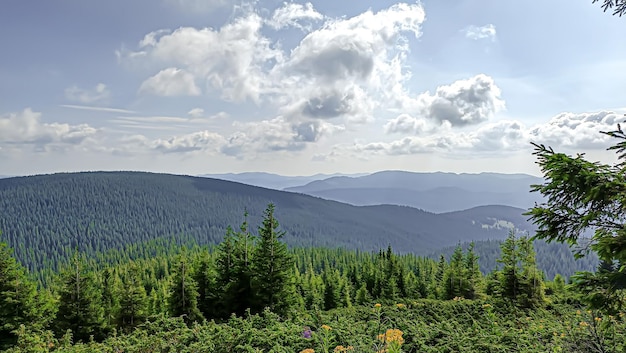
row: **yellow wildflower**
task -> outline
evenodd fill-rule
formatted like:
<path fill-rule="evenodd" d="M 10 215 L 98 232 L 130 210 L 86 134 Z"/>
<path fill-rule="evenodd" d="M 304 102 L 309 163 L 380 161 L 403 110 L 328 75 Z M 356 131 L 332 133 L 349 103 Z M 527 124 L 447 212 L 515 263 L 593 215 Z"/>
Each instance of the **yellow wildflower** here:
<path fill-rule="evenodd" d="M 329 325 L 325 325 L 325 324 L 321 326 L 321 328 L 327 331 L 333 330 L 332 329 Z"/>
<path fill-rule="evenodd" d="M 381 304 L 379 303 L 377 303 L 373 306 L 376 308 L 381 308 Z"/>
<path fill-rule="evenodd" d="M 487 308 L 491 307 L 491 304 L 485 304 L 484 303 L 483 308 Z"/>
<path fill-rule="evenodd" d="M 299 352 L 302 353 L 315 353 L 314 349 L 308 348 L 306 349 L 305 349 Z"/>
<path fill-rule="evenodd" d="M 579 326 L 584 327 L 589 326 L 589 324 L 587 322 L 583 321 L 582 320 L 579 324 Z"/>
<path fill-rule="evenodd" d="M 602 320 L 602 318 L 600 317 L 596 317 L 593 319 L 597 322 L 601 322 Z"/>
<path fill-rule="evenodd" d="M 394 342 L 400 345 L 404 343 L 404 341 L 403 336 L 402 338 L 403 333 L 401 330 L 397 329 L 389 329 L 383 334 L 379 334 L 378 337 L 379 340 L 384 343 L 389 343 Z"/>
<path fill-rule="evenodd" d="M 406 307 L 406 305 L 402 303 L 398 303 L 397 305 L 396 303 L 397 308 L 402 309 Z"/>

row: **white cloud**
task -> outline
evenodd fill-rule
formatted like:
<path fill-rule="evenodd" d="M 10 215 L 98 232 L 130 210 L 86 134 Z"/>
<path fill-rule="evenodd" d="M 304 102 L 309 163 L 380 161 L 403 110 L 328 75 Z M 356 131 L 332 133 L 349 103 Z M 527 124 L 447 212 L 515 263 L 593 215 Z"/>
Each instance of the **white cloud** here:
<path fill-rule="evenodd" d="M 579 152 L 586 150 L 603 150 L 615 141 L 599 131 L 615 131 L 618 122 L 624 121 L 624 117 L 617 113 L 603 111 L 594 113 L 561 113 L 544 123 L 528 126 L 521 122 L 513 120 L 503 120 L 482 124 L 474 130 L 458 132 L 448 128 L 439 130 L 433 129 L 421 136 L 407 136 L 393 141 L 373 142 L 358 142 L 352 145 L 339 145 L 333 151 L 334 155 L 341 154 L 340 150 L 359 154 L 406 155 L 425 153 L 437 153 L 447 157 L 464 156 L 480 157 L 485 156 L 506 156 L 512 152 L 524 151 L 529 154 L 532 148 L 530 141 L 559 148 Z M 386 128 L 399 132 L 415 133 L 427 125 L 408 115 L 401 115 L 388 123 Z M 319 161 L 324 156 L 317 156 Z"/>
<path fill-rule="evenodd" d="M 419 95 L 415 100 L 405 100 L 405 108 L 416 116 L 441 123 L 447 122 L 454 126 L 463 126 L 476 124 L 487 121 L 496 113 L 504 109 L 506 103 L 500 98 L 501 92 L 492 78 L 483 74 L 479 74 L 469 79 L 456 81 L 449 85 L 438 86 L 434 94 L 426 92 Z"/>
<path fill-rule="evenodd" d="M 159 139 L 152 141 L 149 145 L 150 148 L 163 153 L 184 153 L 200 151 L 211 152 L 216 153 L 220 146 L 224 144 L 225 140 L 222 136 L 216 133 L 208 131 L 201 131 L 180 136 L 176 136 L 168 139 Z"/>
<path fill-rule="evenodd" d="M 291 3 L 283 3 L 283 6 L 275 10 L 272 18 L 267 21 L 268 25 L 276 30 L 288 27 L 296 27 L 305 30 L 310 29 L 310 22 L 319 21 L 324 19 L 324 16 L 315 10 L 312 4 L 310 2 L 305 4 Z M 309 23 L 308 26 L 302 24 L 302 22 Z"/>
<path fill-rule="evenodd" d="M 478 26 L 472 25 L 465 28 L 462 31 L 468 39 L 476 40 L 485 39 L 496 40 L 496 27 L 492 24 L 488 24 L 484 26 Z"/>
<path fill-rule="evenodd" d="M 204 116 L 204 109 L 200 108 L 192 108 L 187 114 L 193 118 L 200 118 Z"/>
<path fill-rule="evenodd" d="M 405 113 L 399 115 L 395 118 L 390 120 L 384 125 L 384 129 L 386 133 L 399 133 L 420 134 L 428 130 L 429 123 L 426 119 L 419 117 L 415 117 Z"/>
<path fill-rule="evenodd" d="M 530 130 L 530 136 L 533 142 L 549 145 L 556 147 L 578 148 L 601 149 L 606 148 L 612 139 L 607 135 L 599 133 L 599 131 L 610 131 L 615 130 L 618 123 L 624 122 L 624 117 L 613 112 L 602 111 L 593 113 L 562 113 L 550 119 L 547 123 L 538 125 Z"/>
<path fill-rule="evenodd" d="M 76 86 L 72 86 L 64 90 L 66 99 L 84 104 L 88 104 L 105 101 L 110 98 L 110 91 L 105 84 L 99 83 L 92 89 L 82 89 Z"/>
<path fill-rule="evenodd" d="M 181 69 L 173 68 L 166 68 L 143 82 L 140 87 L 139 92 L 161 96 L 180 96 L 184 95 L 193 96 L 201 95 L 200 89 L 196 86 L 194 78 L 192 74 Z"/>
<path fill-rule="evenodd" d="M 268 83 L 265 76 L 264 67 L 268 62 L 281 60 L 282 52 L 272 47 L 272 42 L 260 33 L 263 23 L 262 17 L 254 13 L 250 13 L 245 16 L 237 18 L 217 30 L 210 28 L 197 29 L 190 27 L 182 27 L 170 33 L 161 30 L 147 34 L 141 42 L 137 52 L 118 51 L 118 55 L 123 62 L 135 63 L 140 66 L 150 65 L 158 67 L 177 67 L 193 75 L 197 83 L 203 83 L 221 93 L 221 98 L 228 101 L 242 101 L 248 99 L 257 101 Z"/>
<path fill-rule="evenodd" d="M 41 147 L 51 144 L 80 144 L 86 139 L 96 134 L 97 130 L 87 124 L 73 125 L 58 123 L 45 123 L 41 122 L 41 113 L 33 112 L 30 108 L 26 108 L 23 112 L 16 113 L 0 116 L 0 144 L 30 144 Z"/>
<path fill-rule="evenodd" d="M 319 29 L 308 34 L 293 51 L 287 65 L 291 70 L 322 80 L 355 79 L 353 78 L 367 79 L 374 71 L 374 67 L 377 60 L 387 60 L 387 52 L 398 45 L 401 39 L 400 32 L 412 32 L 416 38 L 421 35 L 421 25 L 425 19 L 425 14 L 423 8 L 416 4 L 412 5 L 401 3 L 375 13 L 368 11 L 354 17 L 346 19 L 329 20 Z"/>
<path fill-rule="evenodd" d="M 114 108 L 98 107 L 91 106 L 71 105 L 60 105 L 61 107 L 81 110 L 85 110 L 101 112 L 113 113 L 134 114 L 137 112 L 129 110 L 123 109 Z"/>

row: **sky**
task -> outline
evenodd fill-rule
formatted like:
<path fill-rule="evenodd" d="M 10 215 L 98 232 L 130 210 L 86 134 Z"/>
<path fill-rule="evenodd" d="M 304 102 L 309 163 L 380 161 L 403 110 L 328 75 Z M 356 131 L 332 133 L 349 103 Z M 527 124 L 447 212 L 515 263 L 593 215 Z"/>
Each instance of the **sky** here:
<path fill-rule="evenodd" d="M 136 170 L 182 174 L 227 173 L 255 171 L 291 175 L 376 172 L 381 170 L 527 173 L 540 175 L 530 142 L 545 144 L 568 154 L 585 153 L 591 160 L 615 161 L 605 149 L 614 142 L 598 132 L 614 130 L 626 112 L 626 43 L 623 39 L 626 20 L 606 13 L 590 0 L 529 0 L 522 2 L 495 0 L 424 0 L 420 2 L 375 1 L 175 0 L 2 0 L 0 10 L 0 175 L 27 175 L 58 172 L 105 170 Z"/>

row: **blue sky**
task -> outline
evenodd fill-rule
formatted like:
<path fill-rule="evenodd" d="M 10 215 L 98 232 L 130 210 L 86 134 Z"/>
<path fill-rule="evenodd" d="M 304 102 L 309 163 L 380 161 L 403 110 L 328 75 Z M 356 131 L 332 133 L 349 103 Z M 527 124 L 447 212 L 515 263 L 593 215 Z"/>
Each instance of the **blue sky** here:
<path fill-rule="evenodd" d="M 280 1 L 172 0 L 94 1 L 4 0 L 0 5 L 0 156 L 0 174 L 16 175 L 85 170 L 141 170 L 187 174 L 260 171 L 291 175 L 368 172 L 388 169 L 464 172 L 523 172 L 537 174 L 530 141 L 547 144 L 568 153 L 585 152 L 591 158 L 610 160 L 604 150 L 611 142 L 597 131 L 613 129 L 626 112 L 626 43 L 623 39 L 626 19 L 611 16 L 589 0 L 530 0 L 520 4 L 497 0 L 464 0 L 409 2 L 383 1 Z"/>

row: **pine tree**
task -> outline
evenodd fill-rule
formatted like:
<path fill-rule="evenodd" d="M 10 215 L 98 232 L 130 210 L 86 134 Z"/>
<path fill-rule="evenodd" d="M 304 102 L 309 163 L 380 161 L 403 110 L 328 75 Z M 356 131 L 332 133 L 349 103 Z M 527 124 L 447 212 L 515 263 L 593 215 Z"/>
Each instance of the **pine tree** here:
<path fill-rule="evenodd" d="M 476 299 L 478 295 L 482 285 L 483 279 L 480 269 L 478 261 L 479 258 L 476 255 L 474 251 L 475 244 L 472 241 L 465 256 L 465 267 L 467 279 L 467 286 L 464 292 L 463 297 L 467 299 Z"/>
<path fill-rule="evenodd" d="M 169 309 L 171 316 L 176 317 L 183 316 L 185 321 L 189 323 L 202 319 L 202 314 L 198 308 L 198 295 L 197 284 L 193 278 L 193 268 L 189 265 L 187 255 L 185 251 L 178 256 L 175 266 L 170 286 Z"/>
<path fill-rule="evenodd" d="M 40 327 L 45 324 L 46 317 L 39 318 L 40 315 L 50 315 L 48 311 L 40 310 L 44 308 L 35 286 L 34 282 L 29 279 L 24 268 L 15 261 L 8 246 L 4 243 L 0 243 L 0 350 L 7 346 L 15 343 L 16 338 L 12 332 L 18 329 L 21 324 L 29 326 L 35 325 Z"/>
<path fill-rule="evenodd" d="M 218 300 L 222 293 L 219 293 L 216 285 L 216 274 L 208 250 L 204 249 L 200 254 L 195 267 L 194 278 L 198 286 L 198 308 L 206 319 L 218 318 L 220 314 L 218 311 Z"/>
<path fill-rule="evenodd" d="M 264 219 L 258 231 L 259 237 L 259 242 L 253 255 L 252 268 L 252 282 L 255 295 L 254 306 L 252 311 L 257 312 L 261 311 L 266 307 L 275 312 L 280 313 L 286 313 L 292 300 L 289 293 L 289 283 L 292 279 L 291 271 L 293 260 L 290 254 L 288 253 L 286 244 L 280 241 L 284 234 L 284 232 L 278 230 L 279 224 L 274 216 L 275 206 L 270 203 L 264 213 Z"/>
<path fill-rule="evenodd" d="M 118 294 L 119 300 L 119 307 L 117 315 L 117 320 L 118 326 L 126 330 L 134 327 L 144 321 L 148 315 L 148 298 L 144 287 L 140 280 L 138 268 L 132 263 L 130 269 L 122 281 L 121 289 Z"/>
<path fill-rule="evenodd" d="M 59 309 L 54 325 L 58 332 L 64 334 L 68 329 L 72 331 L 73 336 L 76 341 L 88 341 L 92 335 L 97 340 L 104 338 L 106 324 L 104 316 L 104 307 L 102 301 L 102 289 L 98 286 L 93 272 L 86 270 L 84 257 L 75 252 L 72 261 L 71 267 L 67 268 L 62 275 L 59 292 Z"/>

